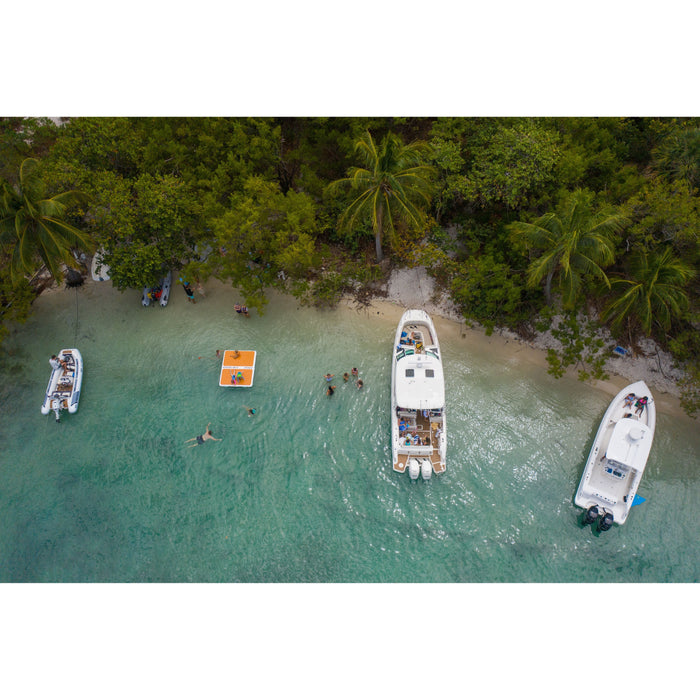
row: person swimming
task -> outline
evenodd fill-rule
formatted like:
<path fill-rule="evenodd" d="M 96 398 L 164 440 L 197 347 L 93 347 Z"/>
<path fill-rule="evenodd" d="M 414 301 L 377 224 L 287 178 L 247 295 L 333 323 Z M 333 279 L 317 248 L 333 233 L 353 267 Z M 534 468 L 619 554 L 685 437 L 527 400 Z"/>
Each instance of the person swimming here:
<path fill-rule="evenodd" d="M 209 429 L 210 424 L 209 422 L 204 433 L 193 438 L 186 440 L 185 443 L 189 442 L 196 441 L 195 443 L 188 447 L 194 447 L 202 444 L 207 440 L 219 441 L 222 439 L 215 438 L 212 434 Z"/>

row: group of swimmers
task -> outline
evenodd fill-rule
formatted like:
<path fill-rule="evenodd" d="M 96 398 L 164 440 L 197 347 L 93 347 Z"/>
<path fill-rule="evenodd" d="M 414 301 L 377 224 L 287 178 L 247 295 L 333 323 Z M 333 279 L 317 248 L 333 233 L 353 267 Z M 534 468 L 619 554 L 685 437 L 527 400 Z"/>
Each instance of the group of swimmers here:
<path fill-rule="evenodd" d="M 344 371 L 343 377 L 344 383 L 348 383 L 351 377 L 352 376 L 358 389 L 362 389 L 364 385 L 363 380 L 359 378 L 359 373 L 357 368 L 353 367 L 350 373 Z M 325 380 L 328 385 L 327 387 L 326 394 L 329 398 L 333 395 L 337 387 L 331 384 L 334 374 L 327 373 L 324 377 Z"/>

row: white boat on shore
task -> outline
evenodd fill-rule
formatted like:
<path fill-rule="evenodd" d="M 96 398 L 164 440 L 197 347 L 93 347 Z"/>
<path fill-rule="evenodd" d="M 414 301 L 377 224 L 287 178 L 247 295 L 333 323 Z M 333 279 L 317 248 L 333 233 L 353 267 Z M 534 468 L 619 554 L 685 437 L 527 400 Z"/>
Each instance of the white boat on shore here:
<path fill-rule="evenodd" d="M 77 412 L 80 398 L 83 369 L 83 363 L 81 353 L 76 349 L 62 349 L 58 355 L 58 360 L 63 360 L 66 364 L 65 368 L 61 366 L 52 369 L 43 404 L 41 408 L 41 414 L 48 415 L 53 410 L 57 423 L 60 419 L 60 411 L 65 410 L 72 414 Z"/>
<path fill-rule="evenodd" d="M 98 281 L 105 281 L 110 280 L 110 268 L 102 262 L 102 260 L 105 250 L 99 249 L 92 258 L 91 269 L 91 275 L 93 280 Z"/>
<path fill-rule="evenodd" d="M 160 280 L 158 285 L 154 287 L 144 286 L 142 294 L 142 305 L 147 307 L 157 300 L 162 307 L 167 306 L 169 299 L 172 283 L 172 271 L 168 271 L 166 275 Z"/>
<path fill-rule="evenodd" d="M 392 360 L 391 389 L 391 422 L 393 470 L 403 473 L 408 469 L 410 478 L 416 480 L 420 474 L 425 481 L 430 478 L 432 473 L 441 474 L 446 470 L 446 445 L 445 396 L 443 368 L 436 331 L 430 316 L 422 310 L 407 310 L 402 316 L 396 331 Z"/>
<path fill-rule="evenodd" d="M 654 401 L 648 386 L 641 380 L 622 389 L 610 404 L 601 422 L 588 458 L 575 498 L 575 504 L 586 510 L 584 523 L 592 523 L 599 518 L 598 530 L 608 530 L 613 523 L 624 524 L 633 504 L 650 453 L 655 431 L 656 413 Z"/>

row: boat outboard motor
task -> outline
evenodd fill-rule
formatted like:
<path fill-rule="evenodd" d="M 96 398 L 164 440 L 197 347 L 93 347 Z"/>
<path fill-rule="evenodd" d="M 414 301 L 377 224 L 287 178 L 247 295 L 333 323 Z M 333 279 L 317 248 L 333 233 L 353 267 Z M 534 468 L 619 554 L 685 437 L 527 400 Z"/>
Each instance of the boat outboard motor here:
<path fill-rule="evenodd" d="M 415 458 L 411 458 L 408 462 L 408 467 L 409 475 L 412 480 L 416 480 L 420 473 L 420 466 L 419 462 Z"/>
<path fill-rule="evenodd" d="M 59 399 L 53 399 L 51 402 L 51 408 L 54 412 L 56 420 L 56 422 L 60 422 L 60 417 L 61 403 Z"/>
<path fill-rule="evenodd" d="M 586 511 L 584 518 L 584 524 L 586 525 L 591 524 L 595 522 L 599 515 L 598 506 L 594 504 Z"/>
<path fill-rule="evenodd" d="M 598 531 L 605 531 L 609 530 L 612 526 L 614 521 L 614 517 L 612 513 L 606 512 L 600 519 L 598 523 Z"/>
<path fill-rule="evenodd" d="M 430 480 L 432 473 L 432 463 L 429 458 L 424 458 L 421 463 L 421 475 L 424 480 Z"/>

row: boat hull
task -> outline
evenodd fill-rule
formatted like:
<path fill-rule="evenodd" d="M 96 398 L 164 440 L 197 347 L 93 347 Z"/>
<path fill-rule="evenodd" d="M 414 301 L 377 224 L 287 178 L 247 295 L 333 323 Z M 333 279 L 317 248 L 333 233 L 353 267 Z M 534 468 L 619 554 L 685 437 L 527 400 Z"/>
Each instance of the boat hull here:
<path fill-rule="evenodd" d="M 68 365 L 67 369 L 60 368 L 52 370 L 41 410 L 41 414 L 48 415 L 52 410 L 58 412 L 65 410 L 72 414 L 77 412 L 80 400 L 83 370 L 83 363 L 81 353 L 76 348 L 60 350 L 59 358 L 66 360 Z"/>
<path fill-rule="evenodd" d="M 648 458 L 655 431 L 656 413 L 654 401 L 649 388 L 642 380 L 623 388 L 612 401 L 604 414 L 588 457 L 574 500 L 577 506 L 587 509 L 596 504 L 601 512 L 612 514 L 616 523 L 623 524 L 626 520 L 635 498 Z M 637 398 L 647 396 L 648 402 L 640 415 L 636 415 L 634 403 L 630 406 L 625 404 L 625 398 L 631 393 Z"/>
<path fill-rule="evenodd" d="M 426 461 L 430 461 L 433 473 L 440 474 L 446 470 L 446 427 L 444 381 L 440 349 L 434 325 L 428 314 L 421 310 L 407 310 L 402 316 L 396 331 L 392 356 L 391 389 L 391 428 L 392 462 L 394 471 L 403 473 L 409 470 L 409 464 L 418 464 L 424 479 L 429 478 Z M 417 473 L 414 468 L 412 476 Z"/>

